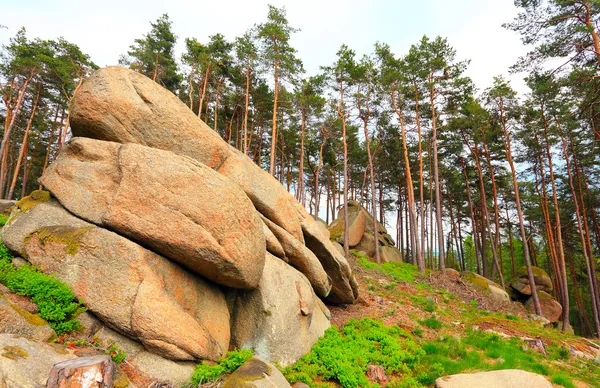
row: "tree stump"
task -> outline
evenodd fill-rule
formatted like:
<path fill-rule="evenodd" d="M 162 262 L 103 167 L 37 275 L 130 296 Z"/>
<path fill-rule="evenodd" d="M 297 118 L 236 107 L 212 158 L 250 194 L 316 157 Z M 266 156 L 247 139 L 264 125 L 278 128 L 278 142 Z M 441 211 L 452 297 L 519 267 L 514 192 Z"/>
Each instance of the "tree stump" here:
<path fill-rule="evenodd" d="M 109 356 L 102 355 L 91 357 L 72 359 L 54 365 L 50 373 L 46 386 L 48 388 L 112 388 L 116 370 L 116 366 Z"/>

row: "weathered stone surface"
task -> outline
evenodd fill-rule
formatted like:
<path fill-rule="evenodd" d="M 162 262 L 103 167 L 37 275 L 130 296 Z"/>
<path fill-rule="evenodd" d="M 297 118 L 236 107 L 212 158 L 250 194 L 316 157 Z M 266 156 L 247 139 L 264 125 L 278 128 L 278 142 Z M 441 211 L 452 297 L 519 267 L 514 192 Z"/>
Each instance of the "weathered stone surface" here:
<path fill-rule="evenodd" d="M 487 295 L 491 293 L 488 280 L 484 277 L 473 272 L 469 271 L 462 271 L 461 274 L 461 279 L 466 282 L 473 286 L 474 288 Z"/>
<path fill-rule="evenodd" d="M 169 152 L 133 144 L 122 144 L 75 137 L 61 152 L 58 158 L 50 166 L 40 181 L 70 212 L 92 223 L 111 229 L 136 241 L 171 259 L 179 262 L 208 279 L 230 287 L 252 288 L 258 284 L 264 262 L 265 238 L 260 220 L 251 202 L 239 187 L 209 168 L 194 160 Z"/>
<path fill-rule="evenodd" d="M 498 301 L 503 301 L 510 302 L 510 298 L 507 292 L 500 288 L 492 285 L 489 285 L 490 295 L 491 298 Z"/>
<path fill-rule="evenodd" d="M 562 305 L 558 302 L 549 294 L 543 291 L 538 291 L 538 297 L 540 302 L 540 306 L 542 310 L 542 316 L 547 319 L 551 323 L 558 322 L 561 317 L 562 311 Z M 534 313 L 535 311 L 532 298 L 529 298 L 525 304 L 525 307 L 529 312 Z"/>
<path fill-rule="evenodd" d="M 373 221 L 369 214 L 364 209 L 352 207 L 357 210 L 355 211 L 349 212 L 348 217 L 349 231 L 348 229 L 349 237 L 349 246 L 352 247 L 356 246 L 360 241 L 365 232 L 368 220 Z M 330 237 L 334 240 L 343 243 L 344 239 L 344 231 L 345 223 L 344 225 L 343 211 L 342 215 L 332 222 L 332 223 L 329 227 Z"/>
<path fill-rule="evenodd" d="M 48 325 L 46 321 L 37 315 L 31 313 L 21 308 L 17 305 L 10 303 L 4 296 L 0 296 L 0 333 L 5 333 L 18 335 L 28 338 L 45 342 L 57 337 L 55 333 Z"/>
<path fill-rule="evenodd" d="M 481 372 L 469 374 L 459 374 L 438 378 L 436 381 L 436 388 L 458 388 L 475 387 L 498 388 L 513 388 L 517 387 L 540 388 L 552 388 L 552 384 L 542 376 L 534 373 L 514 369 L 512 370 L 502 370 L 485 372 Z"/>
<path fill-rule="evenodd" d="M 63 361 L 54 365 L 50 373 L 46 386 L 48 388 L 112 388 L 115 376 L 116 369 L 116 365 L 108 355 L 99 355 L 98 356 L 81 358 Z"/>
<path fill-rule="evenodd" d="M 403 259 L 402 254 L 399 249 L 396 248 L 392 246 L 381 246 L 380 249 L 380 255 L 382 262 L 403 262 Z"/>
<path fill-rule="evenodd" d="M 323 297 L 327 297 L 331 290 L 331 283 L 328 276 L 320 262 L 312 251 L 282 228 L 263 216 L 263 221 L 277 238 L 283 248 L 288 263 L 306 276 L 318 296 Z"/>
<path fill-rule="evenodd" d="M 281 244 L 271 230 L 263 220 L 263 231 L 265 236 L 266 244 L 266 250 L 275 256 L 287 261 L 284 249 Z"/>
<path fill-rule="evenodd" d="M 50 344 L 30 340 L 23 337 L 10 334 L 0 334 L 0 387 L 5 388 L 41 388 L 46 386 L 46 382 L 53 365 L 60 362 L 75 358 L 75 356 Z"/>
<path fill-rule="evenodd" d="M 306 245 L 317 257 L 331 280 L 332 288 L 327 300 L 333 303 L 346 303 L 350 304 L 354 302 L 358 296 L 358 284 L 355 279 L 350 266 L 347 260 L 333 244 L 329 239 L 323 239 L 323 232 L 320 225 L 309 216 L 302 221 L 302 228 Z"/>
<path fill-rule="evenodd" d="M 263 276 L 257 290 L 239 290 L 233 310 L 232 323 L 232 344 L 239 348 L 252 348 L 257 355 L 270 362 L 278 361 L 283 366 L 289 365 L 306 353 L 330 325 L 328 310 L 314 293 L 306 277 L 283 261 L 267 253 Z"/>
<path fill-rule="evenodd" d="M 7 215 L 9 215 L 12 210 L 13 206 L 15 205 L 16 201 L 10 200 L 0 200 L 0 214 Z"/>
<path fill-rule="evenodd" d="M 510 282 L 510 286 L 515 290 L 525 295 L 531 295 L 531 289 L 529 281 L 527 274 L 527 270 L 525 265 L 517 270 L 517 277 Z M 553 284 L 551 279 L 547 273 L 542 269 L 538 267 L 532 266 L 532 271 L 534 276 L 534 280 L 536 287 L 538 291 L 542 291 L 549 292 L 553 290 Z"/>
<path fill-rule="evenodd" d="M 8 241 L 25 241 L 24 251 L 30 262 L 46 273 L 55 273 L 59 279 L 71 286 L 76 296 L 84 301 L 85 305 L 104 322 L 130 337 L 139 341 L 148 349 L 167 358 L 183 360 L 192 360 L 201 358 L 216 359 L 228 349 L 229 339 L 229 314 L 223 293 L 218 287 L 205 281 L 178 265 L 116 234 L 81 221 L 60 207 L 55 200 L 40 204 L 15 218 L 10 226 L 3 231 L 4 235 L 12 237 Z M 11 249 L 20 248 L 20 243 L 17 247 L 6 244 Z"/>
<path fill-rule="evenodd" d="M 285 388 L 290 386 L 286 379 L 276 367 L 260 358 L 255 356 L 248 360 L 228 377 L 224 384 L 224 388 Z"/>
<path fill-rule="evenodd" d="M 363 235 L 359 243 L 353 248 L 360 251 L 364 251 L 370 258 L 375 257 L 375 238 L 373 234 L 368 232 L 364 234 Z"/>
<path fill-rule="evenodd" d="M 26 297 L 12 292 L 9 288 L 1 284 L 0 285 L 0 298 L 4 298 L 11 304 L 20 308 L 20 309 L 32 314 L 36 314 L 39 313 L 39 309 L 36 304 Z"/>
<path fill-rule="evenodd" d="M 272 176 L 253 163 L 251 159 L 231 147 L 214 131 L 203 122 L 183 103 L 174 95 L 145 76 L 121 67 L 107 67 L 93 73 L 77 92 L 73 100 L 71 115 L 71 124 L 73 135 L 123 143 L 136 143 L 188 156 L 227 176 L 241 186 L 260 212 L 302 241 L 301 228 L 294 211 L 293 198 Z"/>
<path fill-rule="evenodd" d="M 106 327 L 102 327 L 96 334 L 96 335 L 106 347 L 115 344 L 127 354 L 127 362 L 120 365 L 130 381 L 138 387 L 148 387 L 157 382 L 167 384 L 178 387 L 188 383 L 192 377 L 196 363 L 189 361 L 174 361 L 163 358 L 153 353 L 146 351 L 142 345 Z"/>

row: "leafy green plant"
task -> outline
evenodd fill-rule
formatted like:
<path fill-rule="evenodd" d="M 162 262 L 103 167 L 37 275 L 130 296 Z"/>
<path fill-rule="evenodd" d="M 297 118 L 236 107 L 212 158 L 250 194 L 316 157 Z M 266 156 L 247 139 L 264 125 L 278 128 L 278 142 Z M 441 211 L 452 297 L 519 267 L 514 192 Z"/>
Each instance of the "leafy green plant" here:
<path fill-rule="evenodd" d="M 371 383 L 365 375 L 367 364 L 375 364 L 384 367 L 388 375 L 395 373 L 408 373 L 414 365 L 418 364 L 420 358 L 424 353 L 420 346 L 413 341 L 409 333 L 397 326 L 389 327 L 380 322 L 365 318 L 359 321 L 351 319 L 340 331 L 334 327 L 328 329 L 325 334 L 313 347 L 311 352 L 302 357 L 297 363 L 284 369 L 284 374 L 290 383 L 301 382 L 312 385 L 314 381 L 337 381 L 343 388 L 366 387 L 377 387 L 378 385 Z"/>
<path fill-rule="evenodd" d="M 207 383 L 215 381 L 225 374 L 231 373 L 237 369 L 249 359 L 253 356 L 253 352 L 248 349 L 240 349 L 228 352 L 225 356 L 220 359 L 216 365 L 210 365 L 203 362 L 196 366 L 191 380 L 195 387 L 202 383 Z"/>
<path fill-rule="evenodd" d="M 442 328 L 442 322 L 441 322 L 433 317 L 425 319 L 421 322 L 423 325 L 431 329 L 438 330 Z"/>
<path fill-rule="evenodd" d="M 104 352 L 109 355 L 110 355 L 112 360 L 117 364 L 120 364 L 125 361 L 126 357 L 127 357 L 127 353 L 117 345 L 113 344 Z"/>
<path fill-rule="evenodd" d="M 3 227 L 6 223 L 8 220 L 8 216 L 3 214 L 0 214 L 0 226 Z"/>
<path fill-rule="evenodd" d="M 74 331 L 81 327 L 80 323 L 74 318 L 85 310 L 80 301 L 77 301 L 69 286 L 52 276 L 41 273 L 37 268 L 31 265 L 23 265 L 17 269 L 11 262 L 12 256 L 4 245 L 0 243 L 0 282 L 8 287 L 11 291 L 29 298 L 38 305 L 40 318 L 45 319 L 58 335 Z"/>

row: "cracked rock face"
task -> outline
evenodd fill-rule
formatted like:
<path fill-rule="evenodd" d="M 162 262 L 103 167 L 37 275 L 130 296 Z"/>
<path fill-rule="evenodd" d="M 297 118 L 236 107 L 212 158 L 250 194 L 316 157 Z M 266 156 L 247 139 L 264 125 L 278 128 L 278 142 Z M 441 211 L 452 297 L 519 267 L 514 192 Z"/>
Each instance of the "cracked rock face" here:
<path fill-rule="evenodd" d="M 180 263 L 209 280 L 234 288 L 255 288 L 262 273 L 266 248 L 262 224 L 251 202 L 240 188 L 218 173 L 195 160 L 169 152 L 133 144 L 120 144 L 76 137 L 67 145 L 41 178 L 41 182 L 66 209 L 81 218 L 130 238 L 170 259 Z"/>
<path fill-rule="evenodd" d="M 83 222 L 64 210 L 53 199 L 37 206 L 13 220 L 14 228 L 5 229 L 4 234 L 9 235 L 14 231 L 24 238 L 24 252 L 29 261 L 40 268 L 42 272 L 55 274 L 58 279 L 71 286 L 76 296 L 107 325 L 140 342 L 148 349 L 163 357 L 175 360 L 217 359 L 227 351 L 229 343 L 229 313 L 223 293 L 218 287 L 204 280 L 182 267 L 113 232 Z M 58 219 L 60 224 L 43 221 Z M 57 215 L 55 219 L 44 214 Z M 17 240 L 16 236 L 7 241 Z"/>

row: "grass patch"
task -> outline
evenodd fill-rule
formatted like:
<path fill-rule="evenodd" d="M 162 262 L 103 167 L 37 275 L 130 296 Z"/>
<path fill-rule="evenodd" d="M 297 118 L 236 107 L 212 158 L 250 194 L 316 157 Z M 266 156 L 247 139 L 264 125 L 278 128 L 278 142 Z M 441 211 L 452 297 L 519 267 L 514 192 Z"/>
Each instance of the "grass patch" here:
<path fill-rule="evenodd" d="M 351 252 L 358 260 L 358 265 L 369 270 L 378 270 L 378 271 L 391 276 L 395 280 L 407 283 L 414 283 L 416 279 L 420 277 L 421 275 L 418 270 L 417 266 L 407 263 L 388 262 L 379 264 L 372 262 L 366 256 L 355 250 L 351 250 Z"/>
<path fill-rule="evenodd" d="M 231 373 L 237 369 L 249 359 L 253 357 L 253 352 L 248 349 L 240 349 L 238 350 L 230 351 L 214 365 L 210 365 L 203 362 L 196 366 L 192 379 L 192 384 L 195 386 L 216 381 L 224 375 Z"/>
<path fill-rule="evenodd" d="M 9 217 L 7 215 L 1 214 L 0 215 L 0 227 L 3 227 L 6 223 L 7 222 Z"/>
<path fill-rule="evenodd" d="M 306 354 L 294 365 L 284 369 L 284 374 L 291 384 L 301 382 L 313 386 L 320 381 L 335 381 L 345 388 L 366 387 L 378 387 L 379 385 L 370 383 L 365 374 L 367 365 L 374 364 L 383 366 L 387 375 L 402 373 L 407 374 L 416 366 L 424 353 L 420 346 L 413 341 L 410 334 L 397 326 L 387 327 L 380 322 L 365 318 L 359 321 L 351 319 L 340 331 L 334 327 L 327 330 L 324 335 L 313 347 L 310 353 Z"/>
<path fill-rule="evenodd" d="M 561 374 L 556 374 L 558 375 L 554 375 L 551 379 L 552 384 L 560 385 L 567 388 L 573 388 L 577 387 L 575 385 L 570 378 L 565 375 Z"/>
<path fill-rule="evenodd" d="M 438 320 L 433 317 L 422 320 L 421 322 L 423 325 L 431 329 L 437 330 L 441 329 L 443 325 L 441 321 Z"/>
<path fill-rule="evenodd" d="M 46 320 L 51 328 L 59 335 L 79 329 L 82 325 L 74 317 L 85 310 L 80 301 L 77 301 L 69 286 L 52 276 L 41 273 L 37 268 L 31 265 L 23 265 L 17 269 L 11 262 L 13 257 L 5 246 L 0 241 L 0 283 L 4 284 L 12 291 L 20 295 L 30 298 L 38 307 L 40 311 L 39 316 Z"/>

